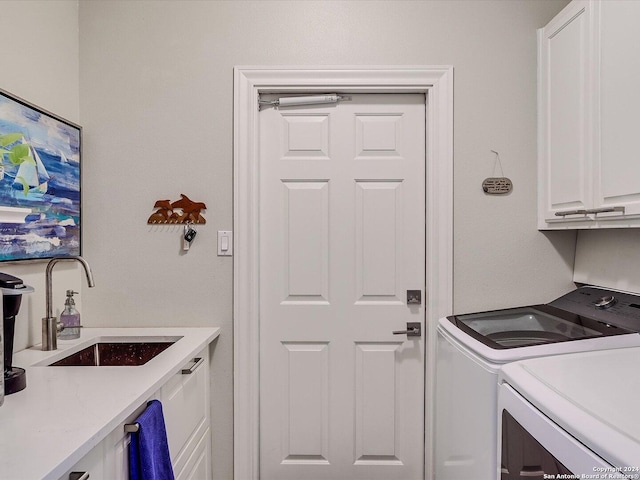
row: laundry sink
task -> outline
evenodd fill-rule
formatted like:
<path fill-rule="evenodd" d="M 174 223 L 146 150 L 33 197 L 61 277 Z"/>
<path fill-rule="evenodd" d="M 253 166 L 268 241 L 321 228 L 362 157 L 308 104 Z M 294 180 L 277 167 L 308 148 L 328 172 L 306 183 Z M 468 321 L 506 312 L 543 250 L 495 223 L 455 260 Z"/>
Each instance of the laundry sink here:
<path fill-rule="evenodd" d="M 176 338 L 166 338 L 161 340 L 154 339 L 113 341 L 111 340 L 99 340 L 94 343 L 49 364 L 49 366 L 138 366 L 143 365 L 161 353 L 175 343 Z"/>

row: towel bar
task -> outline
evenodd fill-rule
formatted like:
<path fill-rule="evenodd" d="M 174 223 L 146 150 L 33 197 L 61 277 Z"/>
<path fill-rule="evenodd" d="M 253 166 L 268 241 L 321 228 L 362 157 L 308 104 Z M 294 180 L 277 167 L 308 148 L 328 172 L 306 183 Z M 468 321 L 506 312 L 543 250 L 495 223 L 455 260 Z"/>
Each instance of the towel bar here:
<path fill-rule="evenodd" d="M 135 433 L 139 431 L 139 424 L 137 423 L 134 423 L 130 424 L 124 424 L 124 429 L 125 433 Z"/>

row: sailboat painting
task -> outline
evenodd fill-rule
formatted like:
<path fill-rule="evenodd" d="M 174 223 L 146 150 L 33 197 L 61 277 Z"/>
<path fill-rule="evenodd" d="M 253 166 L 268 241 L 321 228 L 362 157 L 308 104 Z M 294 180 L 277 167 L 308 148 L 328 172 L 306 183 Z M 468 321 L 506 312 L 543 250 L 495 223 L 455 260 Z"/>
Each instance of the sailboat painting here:
<path fill-rule="evenodd" d="M 80 174 L 81 146 L 81 127 L 25 101 L 0 89 L 0 261 L 17 261 L 81 255 L 81 178 Z"/>

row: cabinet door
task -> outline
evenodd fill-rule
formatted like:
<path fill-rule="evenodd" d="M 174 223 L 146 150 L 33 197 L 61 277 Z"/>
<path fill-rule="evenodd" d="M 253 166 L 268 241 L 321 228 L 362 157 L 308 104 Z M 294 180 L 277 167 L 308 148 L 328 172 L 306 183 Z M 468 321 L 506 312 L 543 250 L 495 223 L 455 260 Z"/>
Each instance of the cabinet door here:
<path fill-rule="evenodd" d="M 122 428 L 118 428 L 113 432 L 103 441 L 105 450 L 105 470 L 106 478 L 116 480 L 126 480 L 129 478 L 128 455 L 128 451 L 130 440 L 129 434 L 126 434 Z"/>
<path fill-rule="evenodd" d="M 102 441 L 104 460 L 104 478 L 110 480 L 129 480 L 129 475 L 128 452 L 130 441 L 130 435 L 124 431 L 123 425 L 113 431 Z M 138 416 L 146 409 L 146 402 L 139 406 L 133 414 L 129 416 L 124 423 L 133 423 Z M 94 478 L 92 474 L 91 480 Z"/>
<path fill-rule="evenodd" d="M 605 0 L 596 4 L 596 20 L 599 16 L 600 38 L 599 113 L 596 117 L 599 122 L 600 144 L 596 151 L 595 159 L 600 165 L 595 170 L 596 199 L 597 207 L 607 207 L 620 206 L 625 207 L 625 216 L 640 214 L 640 150 L 638 141 L 640 134 L 640 89 L 637 82 L 640 77 L 640 30 L 637 25 L 640 18 L 640 1 Z M 598 220 L 619 218 L 622 213 L 598 214 Z"/>
<path fill-rule="evenodd" d="M 161 396 L 167 432 L 170 453 L 176 475 L 180 474 L 195 448 L 204 435 L 209 435 L 209 411 L 210 407 L 209 398 L 209 360 L 208 347 L 197 355 L 198 361 L 195 365 L 191 363 L 184 366 L 187 370 L 192 367 L 192 373 L 186 374 L 179 372 L 170 379 L 161 389 Z"/>
<path fill-rule="evenodd" d="M 555 213 L 592 208 L 592 161 L 591 156 L 593 87 L 591 77 L 593 66 L 592 57 L 592 3 L 588 1 L 573 1 L 543 29 L 538 32 L 539 50 L 539 95 L 539 208 L 541 229 L 548 222 L 570 220 L 572 216 L 560 217 Z M 584 220 L 584 215 L 578 215 L 578 220 Z"/>

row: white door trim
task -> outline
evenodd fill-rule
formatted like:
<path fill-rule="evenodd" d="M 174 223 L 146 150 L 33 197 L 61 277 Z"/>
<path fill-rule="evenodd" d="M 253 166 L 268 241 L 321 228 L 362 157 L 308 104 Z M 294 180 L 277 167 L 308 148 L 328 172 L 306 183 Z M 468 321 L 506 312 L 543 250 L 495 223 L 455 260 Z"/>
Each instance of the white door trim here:
<path fill-rule="evenodd" d="M 296 91 L 334 93 L 378 93 L 423 92 L 427 96 L 426 147 L 426 293 L 425 298 L 427 325 L 425 332 L 426 361 L 425 468 L 427 480 L 432 479 L 432 429 L 433 411 L 431 403 L 435 361 L 435 329 L 438 318 L 451 313 L 453 294 L 453 66 L 393 66 L 385 67 L 234 67 L 234 371 L 234 479 L 239 480 L 259 480 L 259 242 L 258 95 L 262 92 L 292 92 Z"/>

